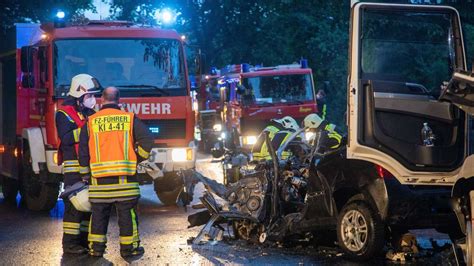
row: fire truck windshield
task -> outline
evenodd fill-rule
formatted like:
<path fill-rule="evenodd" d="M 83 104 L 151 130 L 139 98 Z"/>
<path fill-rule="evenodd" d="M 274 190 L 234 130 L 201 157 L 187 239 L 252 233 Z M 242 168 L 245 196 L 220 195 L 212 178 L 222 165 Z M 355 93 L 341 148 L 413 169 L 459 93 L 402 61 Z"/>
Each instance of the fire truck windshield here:
<path fill-rule="evenodd" d="M 297 104 L 306 101 L 313 101 L 314 97 L 313 86 L 311 76 L 310 74 L 293 74 L 291 75 L 264 76 L 244 78 L 242 84 L 245 90 L 243 97 L 245 102 L 248 104 L 252 104 L 263 105 L 285 103 L 291 104 L 293 103 Z"/>
<path fill-rule="evenodd" d="M 67 95 L 72 77 L 81 73 L 86 73 L 96 77 L 104 88 L 108 86 L 116 86 L 127 96 L 135 96 L 154 94 L 158 96 L 178 96 L 187 94 L 186 85 L 186 77 L 184 68 L 182 47 L 179 41 L 166 39 L 69 39 L 55 41 L 54 50 L 54 80 L 56 96 L 63 97 Z"/>

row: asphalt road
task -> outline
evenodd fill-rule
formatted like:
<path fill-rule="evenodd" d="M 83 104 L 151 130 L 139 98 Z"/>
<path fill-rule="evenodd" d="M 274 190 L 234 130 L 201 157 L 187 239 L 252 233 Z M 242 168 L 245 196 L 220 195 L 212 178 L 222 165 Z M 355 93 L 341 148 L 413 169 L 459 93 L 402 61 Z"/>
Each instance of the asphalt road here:
<path fill-rule="evenodd" d="M 140 222 L 139 228 L 142 244 L 145 249 L 145 253 L 142 257 L 127 261 L 120 257 L 117 218 L 113 216 L 109 225 L 107 254 L 102 258 L 96 259 L 85 255 L 79 256 L 63 255 L 61 246 L 63 205 L 60 200 L 57 205 L 52 211 L 40 213 L 28 211 L 20 206 L 11 206 L 3 202 L 0 192 L 0 265 L 109 265 L 113 264 L 124 265 L 129 263 L 141 265 L 191 265 L 232 264 L 274 264 L 301 265 L 305 264 L 316 265 L 360 265 L 344 260 L 337 248 L 324 248 L 302 247 L 285 248 L 268 246 L 264 247 L 241 241 L 224 241 L 208 243 L 201 245 L 189 245 L 186 240 L 197 235 L 199 228 L 187 229 L 187 216 L 195 210 L 190 209 L 186 212 L 183 208 L 172 206 L 163 206 L 157 198 L 151 185 L 141 186 L 142 196 L 140 200 L 138 213 Z M 435 255 L 427 255 L 413 263 L 446 265 L 453 264 L 449 247 L 435 251 Z M 427 249 L 424 253 L 429 254 L 433 253 L 429 239 L 433 238 L 440 246 L 449 242 L 446 235 L 437 234 L 432 231 L 417 231 L 418 239 L 421 246 Z M 210 158 L 200 155 L 197 166 L 198 170 L 203 174 L 220 180 L 221 176 L 218 163 L 211 163 Z M 382 258 L 374 258 L 371 264 L 379 264 L 388 263 Z M 195 202 L 204 188 L 198 184 L 196 189 Z"/>

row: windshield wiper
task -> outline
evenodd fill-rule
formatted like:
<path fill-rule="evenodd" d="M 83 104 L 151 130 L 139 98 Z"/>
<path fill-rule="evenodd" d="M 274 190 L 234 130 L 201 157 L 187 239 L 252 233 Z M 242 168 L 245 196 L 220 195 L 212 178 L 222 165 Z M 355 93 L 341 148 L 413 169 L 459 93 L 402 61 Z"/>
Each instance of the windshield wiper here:
<path fill-rule="evenodd" d="M 170 94 L 169 92 L 163 89 L 153 85 L 116 85 L 116 87 L 127 88 L 146 88 L 153 89 L 160 92 L 161 93 L 167 96 L 171 95 Z"/>

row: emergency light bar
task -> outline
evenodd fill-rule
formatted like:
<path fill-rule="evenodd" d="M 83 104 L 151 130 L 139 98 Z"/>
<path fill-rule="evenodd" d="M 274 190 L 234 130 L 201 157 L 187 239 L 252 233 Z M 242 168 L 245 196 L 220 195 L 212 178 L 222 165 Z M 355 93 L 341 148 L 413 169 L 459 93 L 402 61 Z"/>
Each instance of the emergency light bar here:
<path fill-rule="evenodd" d="M 229 74 L 234 74 L 252 72 L 260 71 L 275 70 L 291 69 L 308 68 L 308 63 L 307 59 L 301 59 L 299 63 L 290 64 L 273 66 L 265 67 L 259 65 L 255 66 L 251 66 L 251 65 L 246 63 L 240 64 L 227 65 L 226 67 L 221 70 L 222 75 Z"/>

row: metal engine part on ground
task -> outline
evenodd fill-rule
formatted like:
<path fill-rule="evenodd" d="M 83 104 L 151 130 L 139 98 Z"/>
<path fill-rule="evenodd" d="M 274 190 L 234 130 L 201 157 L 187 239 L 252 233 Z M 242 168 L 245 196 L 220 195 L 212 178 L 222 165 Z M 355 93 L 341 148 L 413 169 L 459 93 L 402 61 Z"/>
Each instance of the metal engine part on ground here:
<path fill-rule="evenodd" d="M 82 182 L 78 182 L 71 186 L 67 187 L 64 191 L 60 196 L 63 199 L 67 197 L 71 202 L 76 209 L 77 210 L 83 212 L 91 212 L 91 205 L 89 199 L 89 187 L 87 183 L 80 181 Z"/>

